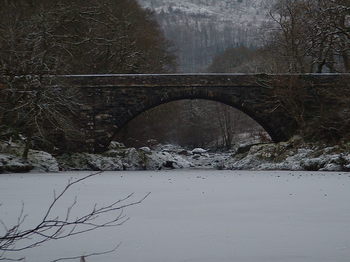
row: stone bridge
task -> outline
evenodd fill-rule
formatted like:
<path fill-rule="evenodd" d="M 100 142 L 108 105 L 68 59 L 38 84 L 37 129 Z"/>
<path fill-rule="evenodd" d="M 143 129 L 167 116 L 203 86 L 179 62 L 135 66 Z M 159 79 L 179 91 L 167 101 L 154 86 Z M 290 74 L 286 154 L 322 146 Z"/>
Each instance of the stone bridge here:
<path fill-rule="evenodd" d="M 81 106 L 80 121 L 87 135 L 86 142 L 91 151 L 99 152 L 105 149 L 113 138 L 117 131 L 135 117 L 149 109 L 172 101 L 186 99 L 206 99 L 220 102 L 238 109 L 248 115 L 263 127 L 275 142 L 286 140 L 298 131 L 298 126 L 291 116 L 291 112 L 280 102 L 277 91 L 284 87 L 288 95 L 293 95 L 294 90 L 298 92 L 298 85 L 312 94 L 308 97 L 310 105 L 318 103 L 315 90 L 337 88 L 344 79 L 350 82 L 350 75 L 330 74 L 285 75 L 245 74 L 188 74 L 152 75 L 84 75 L 54 76 L 59 81 L 66 87 L 74 87 L 79 89 L 82 94 L 83 105 Z"/>

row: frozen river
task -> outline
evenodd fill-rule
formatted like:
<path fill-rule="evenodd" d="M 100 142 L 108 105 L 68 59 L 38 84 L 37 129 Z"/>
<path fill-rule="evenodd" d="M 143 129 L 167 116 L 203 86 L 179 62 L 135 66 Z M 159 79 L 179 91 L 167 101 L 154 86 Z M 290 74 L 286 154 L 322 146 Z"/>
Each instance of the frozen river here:
<path fill-rule="evenodd" d="M 120 242 L 123 242 L 116 252 L 102 256 L 87 258 L 87 262 L 212 262 L 272 262 L 276 261 L 291 262 L 349 262 L 350 254 L 350 173 L 282 172 L 263 172 L 196 170 L 184 170 L 180 171 L 138 172 L 107 172 L 79 183 L 68 192 L 59 204 L 56 212 L 61 213 L 78 197 L 75 212 L 79 213 L 92 207 L 94 203 L 106 204 L 134 192 L 133 201 L 141 198 L 150 191 L 150 196 L 140 204 L 126 209 L 125 213 L 131 219 L 121 226 L 97 231 L 68 240 L 50 242 L 40 247 L 32 249 L 21 254 L 26 257 L 26 262 L 47 262 L 60 257 L 81 255 L 111 249 Z M 0 219 L 11 225 L 21 210 L 22 200 L 28 216 L 27 224 L 36 223 L 53 197 L 53 191 L 62 189 L 71 177 L 75 179 L 90 174 L 85 172 L 68 173 L 34 174 L 0 174 Z"/>

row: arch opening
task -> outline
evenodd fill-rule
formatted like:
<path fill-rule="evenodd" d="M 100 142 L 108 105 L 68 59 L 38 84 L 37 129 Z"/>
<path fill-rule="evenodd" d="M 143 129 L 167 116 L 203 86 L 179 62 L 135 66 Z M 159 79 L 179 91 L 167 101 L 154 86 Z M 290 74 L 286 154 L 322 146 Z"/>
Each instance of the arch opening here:
<path fill-rule="evenodd" d="M 114 140 L 122 142 L 127 146 L 138 147 L 157 143 L 164 144 L 175 144 L 187 148 L 194 148 L 198 147 L 209 148 L 219 150 L 230 149 L 240 144 L 250 144 L 271 141 L 271 137 L 265 129 L 256 121 L 240 110 L 232 106 L 217 101 L 204 99 L 181 99 L 179 100 L 167 102 L 149 109 L 136 116 L 123 126 L 115 135 Z"/>

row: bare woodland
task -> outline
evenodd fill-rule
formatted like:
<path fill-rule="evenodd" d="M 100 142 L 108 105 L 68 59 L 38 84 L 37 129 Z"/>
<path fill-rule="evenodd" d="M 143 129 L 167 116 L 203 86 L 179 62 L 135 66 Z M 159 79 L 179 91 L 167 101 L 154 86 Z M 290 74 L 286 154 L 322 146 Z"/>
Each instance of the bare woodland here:
<path fill-rule="evenodd" d="M 215 72 L 278 73 L 345 73 L 350 71 L 349 65 L 350 43 L 350 3 L 346 0 L 282 0 L 269 3 L 269 20 L 266 24 L 262 26 L 260 36 L 263 46 L 253 49 L 249 49 L 245 47 L 237 47 L 226 50 L 224 54 L 216 57 L 208 70 Z M 243 55 L 246 59 L 241 59 Z"/>
<path fill-rule="evenodd" d="M 74 90 L 63 90 L 59 86 L 47 88 L 50 83 L 43 83 L 43 75 L 70 74 L 127 73 L 155 73 L 173 71 L 175 66 L 174 57 L 169 50 L 169 44 L 160 31 L 151 13 L 140 8 L 136 1 L 64 1 L 60 0 L 54 1 L 26 0 L 12 1 L 2 0 L 0 14 L 0 139 L 24 139 L 26 146 L 22 156 L 26 158 L 29 148 L 34 146 L 51 151 L 58 147 L 51 142 L 55 140 L 78 139 L 81 135 L 79 128 L 75 124 L 74 117 L 76 109 L 79 105 L 79 98 Z"/>

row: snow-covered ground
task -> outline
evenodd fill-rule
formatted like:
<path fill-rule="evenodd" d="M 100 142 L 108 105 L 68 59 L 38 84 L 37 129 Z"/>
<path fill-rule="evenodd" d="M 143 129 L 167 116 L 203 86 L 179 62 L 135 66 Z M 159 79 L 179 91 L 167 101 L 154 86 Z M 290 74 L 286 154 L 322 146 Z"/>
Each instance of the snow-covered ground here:
<path fill-rule="evenodd" d="M 46 262 L 56 258 L 107 250 L 122 242 L 122 244 L 115 253 L 99 257 L 88 258 L 86 262 L 110 262 L 121 261 L 144 262 L 214 262 L 271 262 L 275 261 L 294 262 L 348 262 L 350 257 L 350 173 L 233 171 L 197 170 L 181 170 L 165 171 L 107 172 L 78 184 L 67 193 L 61 203 L 57 211 L 64 210 L 74 200 L 74 196 L 79 197 L 75 212 L 82 212 L 89 209 L 94 203 L 105 204 L 134 192 L 134 200 L 141 198 L 148 192 L 152 193 L 142 204 L 124 210 L 131 219 L 122 226 L 94 232 L 68 241 L 54 241 L 24 253 L 27 262 Z M 0 218 L 7 223 L 14 222 L 24 201 L 25 213 L 30 214 L 26 223 L 35 223 L 52 199 L 54 189 L 59 190 L 65 186 L 69 178 L 79 178 L 91 173 L 87 172 L 68 172 L 44 174 L 31 173 L 23 174 L 0 174 Z"/>

